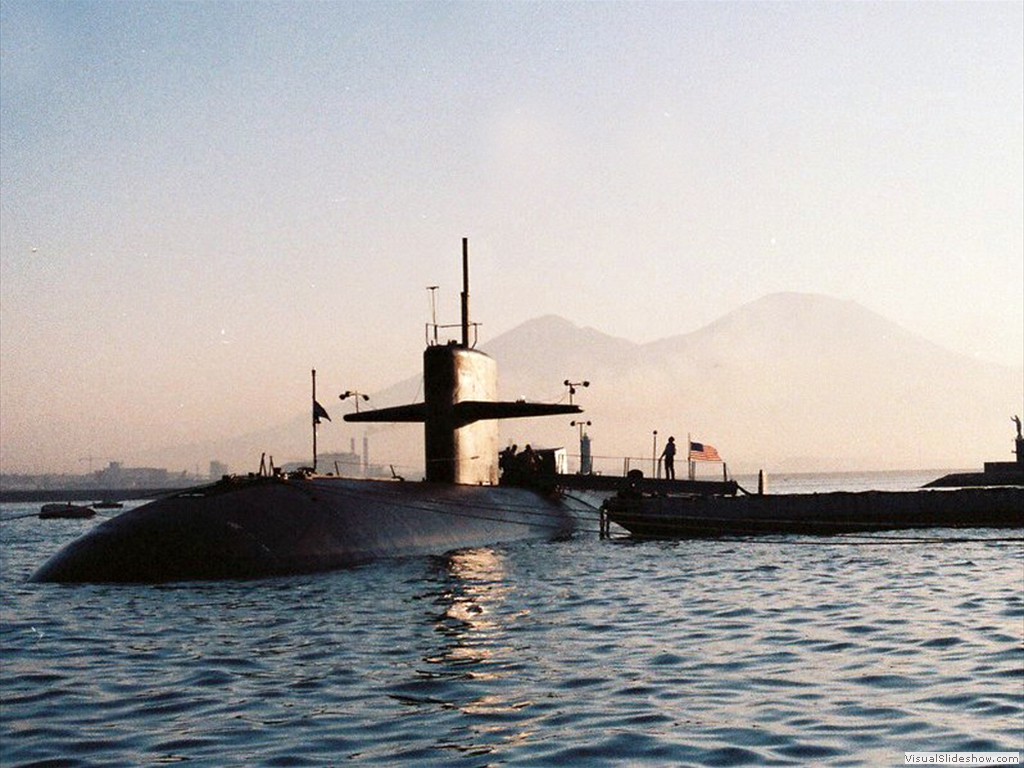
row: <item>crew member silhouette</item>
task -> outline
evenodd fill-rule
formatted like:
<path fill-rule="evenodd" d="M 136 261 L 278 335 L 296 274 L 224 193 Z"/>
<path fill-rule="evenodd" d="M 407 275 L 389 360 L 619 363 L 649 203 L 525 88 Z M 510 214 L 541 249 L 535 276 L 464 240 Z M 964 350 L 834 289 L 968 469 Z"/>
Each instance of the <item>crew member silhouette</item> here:
<path fill-rule="evenodd" d="M 661 456 L 664 462 L 665 474 L 666 479 L 675 479 L 674 462 L 674 458 L 676 454 L 676 447 L 674 437 L 670 436 Z"/>

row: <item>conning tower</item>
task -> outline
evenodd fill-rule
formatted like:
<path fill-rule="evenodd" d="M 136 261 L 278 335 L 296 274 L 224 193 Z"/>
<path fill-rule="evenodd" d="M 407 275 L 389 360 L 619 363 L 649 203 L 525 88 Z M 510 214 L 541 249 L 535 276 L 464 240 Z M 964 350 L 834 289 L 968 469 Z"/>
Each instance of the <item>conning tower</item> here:
<path fill-rule="evenodd" d="M 461 296 L 461 343 L 453 341 L 446 344 L 428 344 L 423 354 L 424 402 L 345 415 L 345 420 L 359 422 L 423 422 L 426 481 L 478 485 L 496 485 L 499 479 L 498 460 L 498 419 L 578 413 L 582 410 L 574 405 L 497 401 L 497 365 L 491 357 L 473 348 L 470 342 L 468 239 L 463 238 L 463 290 Z"/>

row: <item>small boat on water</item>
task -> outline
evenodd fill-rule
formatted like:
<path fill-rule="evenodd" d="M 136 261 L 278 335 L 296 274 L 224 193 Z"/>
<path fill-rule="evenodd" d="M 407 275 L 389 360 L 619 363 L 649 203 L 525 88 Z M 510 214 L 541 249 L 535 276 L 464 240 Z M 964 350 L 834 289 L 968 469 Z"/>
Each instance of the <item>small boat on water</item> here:
<path fill-rule="evenodd" d="M 59 503 L 48 503 L 43 505 L 38 516 L 41 519 L 88 519 L 92 517 L 96 514 L 94 509 L 89 506 L 75 505 L 68 502 L 63 502 Z"/>
<path fill-rule="evenodd" d="M 703 537 L 801 534 L 822 535 L 912 529 L 945 528 L 1024 528 L 1024 488 L 1000 487 L 941 490 L 838 492 L 806 494 L 757 494 L 742 496 L 701 495 L 659 495 L 627 490 L 603 502 L 602 513 L 607 519 L 640 538 L 699 538 Z"/>
<path fill-rule="evenodd" d="M 123 508 L 123 503 L 112 500 L 101 500 L 103 501 L 96 502 L 91 505 L 94 509 L 119 509 Z"/>

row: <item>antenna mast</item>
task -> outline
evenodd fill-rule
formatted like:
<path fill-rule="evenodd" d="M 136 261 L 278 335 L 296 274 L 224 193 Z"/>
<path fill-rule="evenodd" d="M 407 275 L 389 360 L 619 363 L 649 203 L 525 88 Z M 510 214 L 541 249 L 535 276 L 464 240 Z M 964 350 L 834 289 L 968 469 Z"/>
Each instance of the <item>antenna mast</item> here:
<path fill-rule="evenodd" d="M 317 445 L 317 425 L 320 421 L 317 409 L 316 390 L 316 369 L 311 369 L 312 385 L 312 434 L 313 462 L 312 469 L 315 474 L 316 471 L 318 458 Z"/>
<path fill-rule="evenodd" d="M 463 290 L 461 294 L 461 316 L 462 338 L 462 346 L 469 349 L 469 272 L 468 249 L 468 238 L 462 238 L 463 252 Z"/>

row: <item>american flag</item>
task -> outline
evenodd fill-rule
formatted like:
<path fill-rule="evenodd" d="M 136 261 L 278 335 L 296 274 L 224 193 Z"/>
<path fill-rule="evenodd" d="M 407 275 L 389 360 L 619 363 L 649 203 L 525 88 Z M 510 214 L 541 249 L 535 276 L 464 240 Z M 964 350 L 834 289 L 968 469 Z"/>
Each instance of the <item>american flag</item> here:
<path fill-rule="evenodd" d="M 690 441 L 689 456 L 689 461 L 702 461 L 721 462 L 722 460 L 716 448 L 708 444 Z"/>

